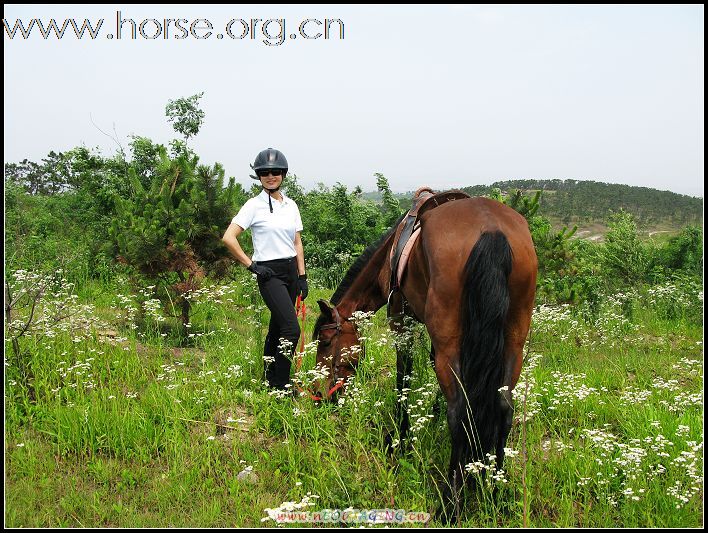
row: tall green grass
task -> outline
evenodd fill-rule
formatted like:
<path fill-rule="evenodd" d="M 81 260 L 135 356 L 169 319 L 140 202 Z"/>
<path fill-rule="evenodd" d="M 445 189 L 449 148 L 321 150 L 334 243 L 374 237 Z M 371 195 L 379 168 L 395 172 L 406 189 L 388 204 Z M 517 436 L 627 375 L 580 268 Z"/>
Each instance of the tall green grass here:
<path fill-rule="evenodd" d="M 381 311 L 366 325 L 366 354 L 348 391 L 337 405 L 317 405 L 307 398 L 278 397 L 263 386 L 262 348 L 268 317 L 252 278 L 245 278 L 195 294 L 193 320 L 186 333 L 148 298 L 129 296 L 119 278 L 112 285 L 87 283 L 76 289 L 82 301 L 95 304 L 88 317 L 91 327 L 20 338 L 22 356 L 32 370 L 30 383 L 22 380 L 6 342 L 5 407 L 6 526 L 17 527 L 214 527 L 276 525 L 277 513 L 287 510 L 399 509 L 432 513 L 439 507 L 450 451 L 444 404 L 429 359 L 429 341 L 422 326 L 413 328 L 414 368 L 404 392 L 410 407 L 412 428 L 408 442 L 398 442 L 393 457 L 384 450 L 385 435 L 395 431 L 395 344 Z M 672 287 L 660 294 L 641 291 L 605 298 L 597 319 L 584 318 L 579 310 L 560 307 L 537 308 L 521 380 L 514 392 L 516 416 L 504 469 L 479 478 L 480 490 L 467 492 L 461 525 L 475 527 L 694 527 L 702 526 L 703 433 L 702 296 L 695 287 Z M 309 338 L 316 315 L 316 299 L 330 297 L 329 291 L 314 289 L 309 296 L 306 332 Z M 314 346 L 308 346 L 299 377 L 306 382 L 313 380 Z M 433 515 L 429 525 L 442 525 Z"/>

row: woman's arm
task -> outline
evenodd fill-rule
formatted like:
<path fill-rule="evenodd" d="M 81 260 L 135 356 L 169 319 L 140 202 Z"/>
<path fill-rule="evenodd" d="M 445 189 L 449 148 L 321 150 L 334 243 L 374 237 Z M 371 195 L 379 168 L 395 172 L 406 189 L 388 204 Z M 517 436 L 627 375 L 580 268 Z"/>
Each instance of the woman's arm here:
<path fill-rule="evenodd" d="M 298 275 L 304 275 L 305 271 L 304 252 L 300 234 L 300 231 L 295 233 L 294 245 L 296 252 L 298 271 Z"/>
<path fill-rule="evenodd" d="M 245 254 L 238 241 L 238 237 L 244 230 L 242 227 L 235 223 L 231 223 L 222 238 L 222 240 L 234 258 L 246 267 L 249 267 L 253 261 Z"/>

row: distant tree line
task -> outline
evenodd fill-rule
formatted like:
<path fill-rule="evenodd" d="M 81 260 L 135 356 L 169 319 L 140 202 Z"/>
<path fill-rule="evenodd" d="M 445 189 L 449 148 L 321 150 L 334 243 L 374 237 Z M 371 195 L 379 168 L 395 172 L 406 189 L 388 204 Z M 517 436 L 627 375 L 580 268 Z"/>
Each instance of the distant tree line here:
<path fill-rule="evenodd" d="M 528 194 L 538 191 L 543 191 L 539 207 L 545 215 L 559 220 L 566 224 L 606 221 L 611 214 L 621 209 L 633 215 L 638 223 L 643 225 L 669 222 L 673 225 L 702 224 L 703 199 L 644 187 L 588 181 L 553 179 L 555 180 L 513 180 L 496 182 L 491 185 L 478 185 L 462 189 L 472 195 L 488 195 L 497 188 L 504 192 L 521 190 Z"/>

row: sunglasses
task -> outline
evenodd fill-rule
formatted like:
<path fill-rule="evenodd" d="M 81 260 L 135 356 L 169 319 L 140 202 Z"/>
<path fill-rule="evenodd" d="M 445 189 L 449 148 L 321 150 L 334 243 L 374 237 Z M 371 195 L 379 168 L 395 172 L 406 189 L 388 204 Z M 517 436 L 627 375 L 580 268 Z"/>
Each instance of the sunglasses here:
<path fill-rule="evenodd" d="M 279 169 L 268 169 L 266 170 L 261 170 L 257 171 L 258 178 L 259 177 L 266 177 L 270 174 L 271 174 L 276 177 L 280 176 L 283 174 L 283 170 Z"/>

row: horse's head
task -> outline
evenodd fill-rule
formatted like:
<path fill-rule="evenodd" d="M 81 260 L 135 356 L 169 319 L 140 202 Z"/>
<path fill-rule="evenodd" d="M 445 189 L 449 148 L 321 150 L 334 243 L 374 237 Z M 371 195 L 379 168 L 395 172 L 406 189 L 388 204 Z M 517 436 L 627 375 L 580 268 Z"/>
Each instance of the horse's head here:
<path fill-rule="evenodd" d="M 325 375 L 318 385 L 317 388 L 323 400 L 334 400 L 338 394 L 343 392 L 348 380 L 354 373 L 359 360 L 361 348 L 356 327 L 349 319 L 341 317 L 336 306 L 331 306 L 323 300 L 318 301 L 321 312 L 315 326 L 315 338 L 319 341 L 317 350 L 316 365 L 324 371 Z"/>

